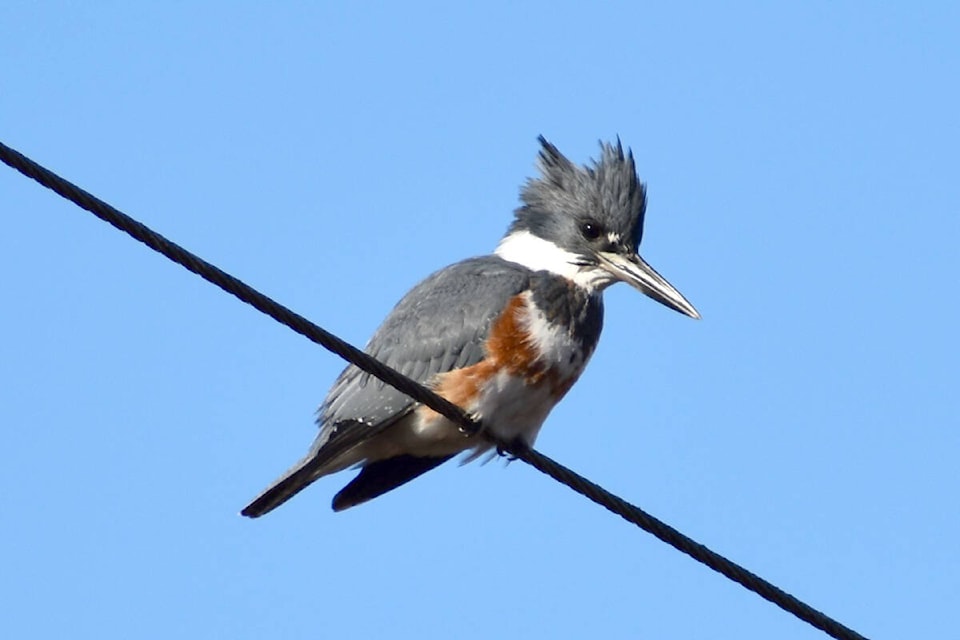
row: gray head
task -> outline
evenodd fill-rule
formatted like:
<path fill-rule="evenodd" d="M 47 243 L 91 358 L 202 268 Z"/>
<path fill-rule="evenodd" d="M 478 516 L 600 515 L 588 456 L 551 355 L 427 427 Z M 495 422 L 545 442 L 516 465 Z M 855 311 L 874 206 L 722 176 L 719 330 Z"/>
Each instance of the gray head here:
<path fill-rule="evenodd" d="M 615 144 L 601 143 L 601 157 L 587 166 L 577 166 L 559 152 L 557 148 L 540 136 L 539 177 L 529 179 L 521 190 L 522 206 L 515 211 L 515 219 L 496 252 L 506 259 L 524 264 L 534 269 L 545 269 L 562 275 L 587 288 L 603 288 L 618 281 L 627 282 L 652 298 L 680 312 L 695 318 L 700 316 L 689 302 L 638 255 L 638 248 L 642 237 L 646 202 L 646 189 L 637 174 L 632 151 L 625 152 L 619 140 Z"/>
<path fill-rule="evenodd" d="M 601 142 L 601 157 L 590 166 L 578 167 L 541 135 L 538 167 L 542 176 L 528 179 L 521 191 L 522 206 L 515 211 L 516 218 L 509 231 L 526 230 L 569 251 L 577 253 L 602 245 L 612 248 L 617 245 L 636 253 L 641 239 L 646 205 L 646 190 L 637 175 L 632 151 L 625 154 L 618 138 L 616 146 Z"/>

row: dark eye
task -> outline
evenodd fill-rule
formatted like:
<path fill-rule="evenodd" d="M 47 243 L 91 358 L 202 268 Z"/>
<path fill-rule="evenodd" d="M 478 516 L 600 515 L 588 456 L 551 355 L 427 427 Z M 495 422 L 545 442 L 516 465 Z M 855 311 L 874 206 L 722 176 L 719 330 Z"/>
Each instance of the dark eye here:
<path fill-rule="evenodd" d="M 601 227 L 596 222 L 585 222 L 580 224 L 580 231 L 583 237 L 588 240 L 595 240 L 601 235 L 602 231 Z"/>

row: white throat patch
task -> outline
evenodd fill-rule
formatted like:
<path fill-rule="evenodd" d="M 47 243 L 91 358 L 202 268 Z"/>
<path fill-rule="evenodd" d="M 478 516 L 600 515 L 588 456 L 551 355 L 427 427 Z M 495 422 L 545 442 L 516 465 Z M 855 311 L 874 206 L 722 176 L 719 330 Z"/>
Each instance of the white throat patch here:
<path fill-rule="evenodd" d="M 548 241 L 534 235 L 527 230 L 512 232 L 503 238 L 494 253 L 505 260 L 522 265 L 534 271 L 547 271 L 572 281 L 577 285 L 589 290 L 602 289 L 614 282 L 614 277 L 601 267 L 582 267 L 577 265 L 577 255 L 569 252 Z"/>

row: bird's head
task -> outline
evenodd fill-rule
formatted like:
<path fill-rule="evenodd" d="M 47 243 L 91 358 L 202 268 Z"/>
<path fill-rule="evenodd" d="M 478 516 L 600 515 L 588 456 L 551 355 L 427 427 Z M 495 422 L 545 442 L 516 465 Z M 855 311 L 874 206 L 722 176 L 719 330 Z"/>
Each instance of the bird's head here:
<path fill-rule="evenodd" d="M 602 289 L 618 281 L 626 282 L 660 303 L 693 318 L 700 318 L 699 313 L 680 293 L 639 256 L 638 249 L 642 237 L 646 202 L 645 186 L 638 177 L 632 152 L 625 152 L 619 140 L 615 144 L 601 143 L 601 157 L 588 166 L 576 166 L 541 136 L 539 159 L 540 176 L 528 180 L 521 190 L 522 206 L 515 211 L 515 219 L 497 249 L 497 255 L 535 270 L 547 270 L 563 276 L 588 289 Z"/>

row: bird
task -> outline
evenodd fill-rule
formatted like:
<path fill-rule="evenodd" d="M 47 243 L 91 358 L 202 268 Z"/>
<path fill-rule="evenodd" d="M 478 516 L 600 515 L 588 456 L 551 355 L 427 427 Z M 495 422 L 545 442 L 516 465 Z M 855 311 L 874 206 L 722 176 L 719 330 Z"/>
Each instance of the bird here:
<path fill-rule="evenodd" d="M 661 304 L 694 319 L 701 317 L 693 305 L 639 255 L 647 202 L 646 185 L 639 179 L 633 152 L 617 142 L 601 142 L 598 158 L 577 166 L 541 135 L 537 163 L 540 174 L 527 180 L 520 190 L 520 206 L 493 254 L 466 259 L 433 273 L 408 292 L 394 307 L 366 345 L 365 352 L 450 400 L 501 440 L 532 446 L 548 414 L 579 378 L 597 346 L 603 323 L 603 291 L 614 283 L 625 282 Z M 307 454 L 240 512 L 253 519 L 274 510 L 318 479 L 353 467 L 360 471 L 332 500 L 333 511 L 341 511 L 385 494 L 463 453 L 465 462 L 496 453 L 490 440 L 482 436 L 467 437 L 453 422 L 349 364 L 336 379 L 318 412 L 319 433 Z"/>

